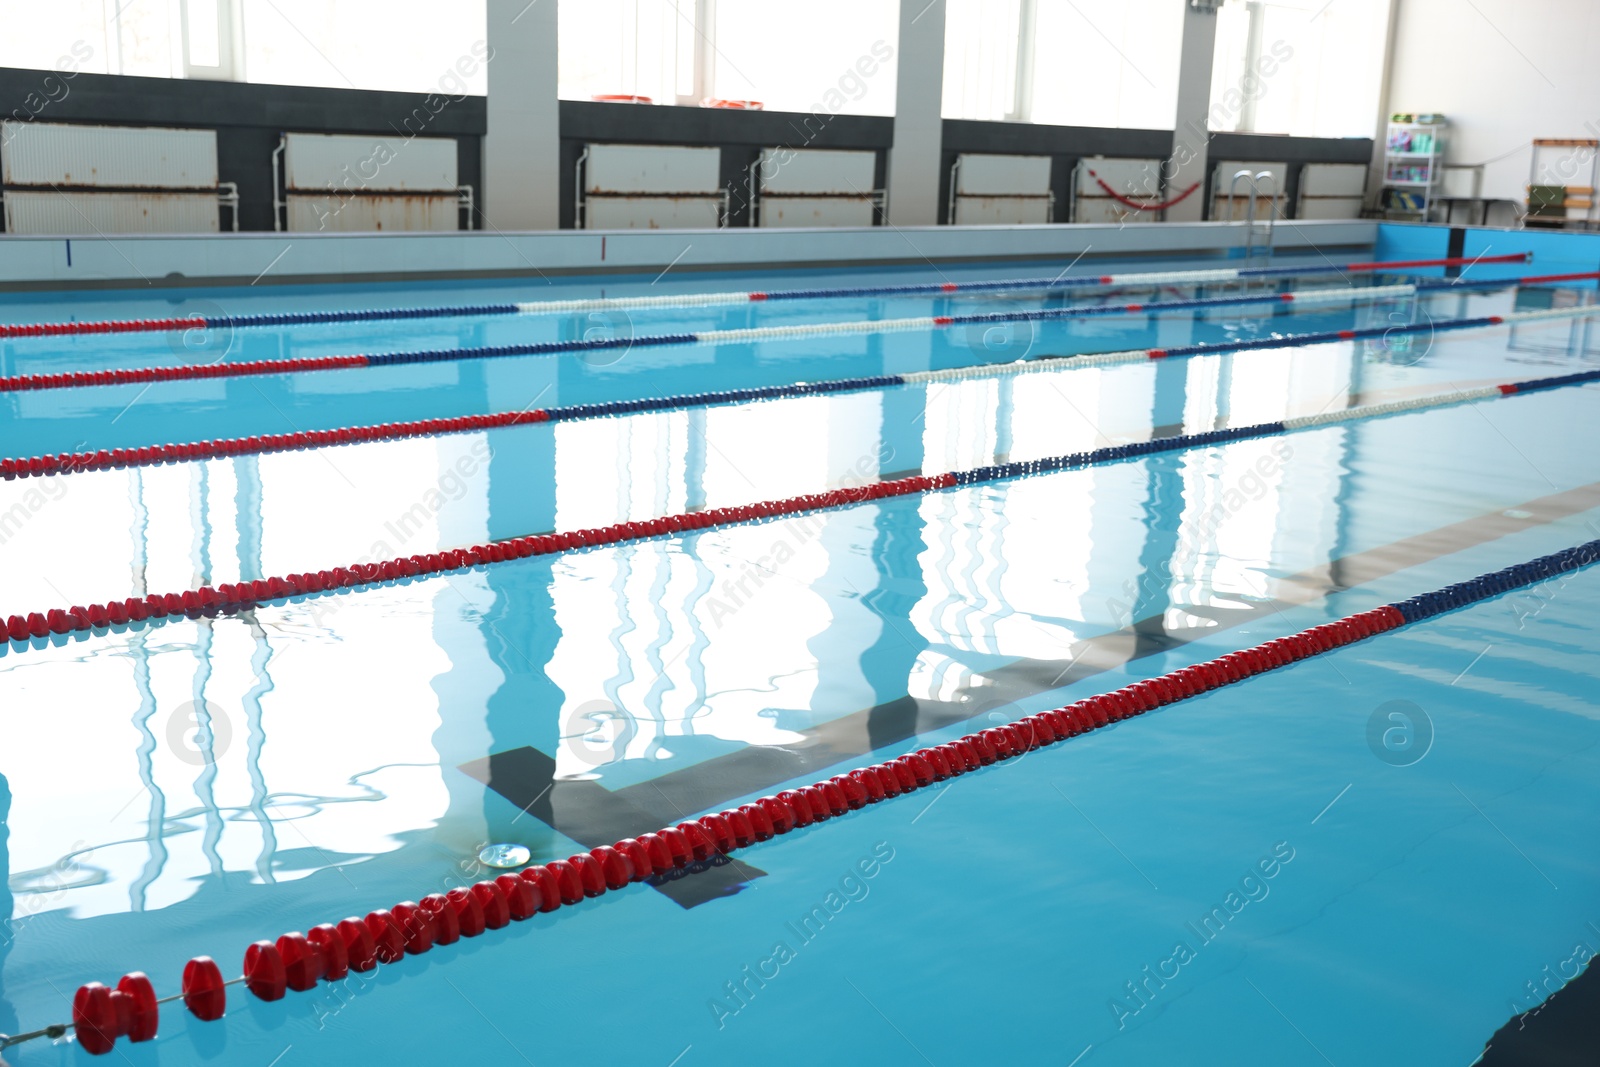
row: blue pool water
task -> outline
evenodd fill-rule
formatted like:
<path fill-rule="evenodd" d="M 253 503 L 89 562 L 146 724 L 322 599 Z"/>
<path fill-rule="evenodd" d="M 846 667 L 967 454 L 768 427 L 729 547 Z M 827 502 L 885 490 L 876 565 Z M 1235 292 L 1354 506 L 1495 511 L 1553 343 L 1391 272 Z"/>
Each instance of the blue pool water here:
<path fill-rule="evenodd" d="M 0 659 L 0 914 L 0 1033 L 66 1020 L 76 987 L 144 969 L 167 996 L 191 956 L 212 954 L 231 977 L 247 944 L 484 877 L 472 859 L 487 842 L 521 843 L 540 863 L 572 854 L 596 809 L 622 807 L 640 833 L 1600 537 L 1600 423 L 1584 386 L 631 545 L 512 562 L 224 617 L 10 647 Z M 202 1024 L 168 1004 L 158 1041 L 116 1048 L 131 1064 L 400 1062 L 805 1063 L 858 1057 L 890 1063 L 1470 1064 L 1505 1020 L 1538 1004 L 1578 946 L 1600 947 L 1600 640 L 1593 622 L 1600 572 L 1588 571 L 1386 635 L 756 846 L 671 892 L 640 885 L 313 991 L 266 1004 L 233 987 L 226 1021 Z M 953 470 L 1595 367 L 1600 344 L 1582 324 L 1550 323 L 787 400 L 0 484 L 0 615 L 166 591 L 813 492 L 882 476 Z M 942 332 L 660 349 L 8 395 L 0 400 L 0 456 L 321 428 L 1488 314 L 1593 298 L 1500 290 L 1325 309 L 1229 308 Z M 180 364 L 999 310 L 1101 298 L 995 294 L 546 317 L 4 341 L 0 373 Z M 7 296 L 4 321 L 223 313 L 1050 275 L 1067 264 L 1007 265 L 420 285 Z M 548 772 L 486 788 L 471 771 L 487 756 L 519 752 Z M 38 1041 L 4 1053 L 15 1066 L 90 1062 L 71 1042 Z M 1372 742 L 1397 706 L 1427 745 L 1417 760 Z M 1082 274 L 1194 265 L 1097 261 Z M 1483 266 L 1471 277 L 1511 277 L 1535 268 Z M 1279 289 L 1346 284 L 1326 275 Z M 505 793 L 540 792 L 525 812 Z"/>

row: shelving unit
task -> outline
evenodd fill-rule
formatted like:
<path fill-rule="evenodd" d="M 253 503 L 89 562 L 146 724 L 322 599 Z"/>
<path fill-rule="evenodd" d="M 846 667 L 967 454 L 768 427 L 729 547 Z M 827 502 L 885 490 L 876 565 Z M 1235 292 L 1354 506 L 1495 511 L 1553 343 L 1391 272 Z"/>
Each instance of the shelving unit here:
<path fill-rule="evenodd" d="M 1426 222 L 1431 218 L 1435 200 L 1442 187 L 1447 124 L 1441 123 L 1430 124 L 1391 122 L 1387 128 L 1384 185 L 1381 204 L 1386 218 L 1409 219 Z"/>
<path fill-rule="evenodd" d="M 1527 212 L 1524 219 L 1525 227 L 1593 229 L 1600 225 L 1600 217 L 1597 213 L 1597 190 L 1600 186 L 1600 141 L 1588 139 L 1535 139 L 1533 145 L 1527 196 Z M 1587 177 L 1588 185 L 1573 185 L 1570 181 L 1581 176 Z M 1560 159 L 1551 161 L 1551 154 L 1560 150 Z"/>

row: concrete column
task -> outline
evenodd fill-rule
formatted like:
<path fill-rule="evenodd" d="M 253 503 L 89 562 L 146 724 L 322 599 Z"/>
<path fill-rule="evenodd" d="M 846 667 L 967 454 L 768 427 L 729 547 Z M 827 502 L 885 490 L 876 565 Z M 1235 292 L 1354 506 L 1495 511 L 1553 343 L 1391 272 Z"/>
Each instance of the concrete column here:
<path fill-rule="evenodd" d="M 1168 195 L 1175 195 L 1197 182 L 1204 183 L 1208 169 L 1209 130 L 1208 121 L 1217 21 L 1216 12 L 1200 10 L 1185 4 L 1173 151 L 1166 169 Z M 1168 221 L 1199 221 L 1204 217 L 1204 184 L 1200 190 L 1166 212 Z"/>
<path fill-rule="evenodd" d="M 899 227 L 938 224 L 942 139 L 942 84 L 945 20 L 944 0 L 900 0 L 896 109 L 888 168 L 888 211 L 890 222 Z"/>
<path fill-rule="evenodd" d="M 556 230 L 559 224 L 559 119 L 557 77 L 557 0 L 487 0 L 487 43 L 490 49 L 488 66 L 487 133 L 483 141 L 485 190 L 481 190 L 479 228 L 502 230 Z"/>
<path fill-rule="evenodd" d="M 1379 96 L 1379 110 L 1374 122 L 1374 147 L 1367 185 L 1366 207 L 1377 207 L 1381 205 L 1383 185 L 1386 178 L 1387 124 L 1391 111 L 1391 97 L 1397 51 L 1401 0 L 1390 0 L 1382 69 L 1383 73 Z M 1485 207 L 1485 222 L 1488 216 Z"/>

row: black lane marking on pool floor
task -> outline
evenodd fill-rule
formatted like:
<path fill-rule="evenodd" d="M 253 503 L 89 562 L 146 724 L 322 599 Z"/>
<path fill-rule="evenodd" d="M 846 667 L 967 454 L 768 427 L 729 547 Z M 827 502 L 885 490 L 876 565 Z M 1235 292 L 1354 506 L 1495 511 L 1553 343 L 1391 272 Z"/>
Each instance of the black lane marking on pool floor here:
<path fill-rule="evenodd" d="M 687 819 L 685 813 L 669 817 L 641 807 L 631 800 L 592 781 L 555 780 L 555 759 L 531 746 L 507 751 L 461 765 L 461 770 L 491 788 L 531 816 L 536 817 L 588 848 L 606 845 Z M 740 891 L 749 881 L 766 873 L 744 861 L 730 861 L 674 873 L 675 877 L 650 884 L 686 909 Z"/>
<path fill-rule="evenodd" d="M 1600 967 L 1592 959 L 1579 974 L 1536 1007 L 1509 1019 L 1491 1038 L 1475 1067 L 1591 1067 L 1600 1062 Z"/>
<path fill-rule="evenodd" d="M 805 740 L 779 747 L 750 746 L 613 792 L 592 781 L 556 780 L 554 758 L 528 745 L 464 764 L 460 769 L 554 829 L 590 848 L 679 823 L 688 813 L 717 810 L 729 802 L 826 769 L 942 728 L 967 722 L 1011 703 L 1124 667 L 1133 661 L 1173 650 L 1199 638 L 1352 588 L 1464 549 L 1600 507 L 1600 481 L 1464 520 L 1276 580 L 1279 596 L 1224 609 L 1183 605 L 1186 614 L 1214 617 L 1219 626 L 1166 628 L 1160 617 L 1139 620 L 1124 629 L 1079 641 L 1059 660 L 1024 659 L 975 671 L 987 684 L 969 687 L 955 701 L 937 701 L 904 696 L 801 731 Z M 741 884 L 763 873 L 741 861 L 656 887 L 686 908 L 736 892 Z"/>

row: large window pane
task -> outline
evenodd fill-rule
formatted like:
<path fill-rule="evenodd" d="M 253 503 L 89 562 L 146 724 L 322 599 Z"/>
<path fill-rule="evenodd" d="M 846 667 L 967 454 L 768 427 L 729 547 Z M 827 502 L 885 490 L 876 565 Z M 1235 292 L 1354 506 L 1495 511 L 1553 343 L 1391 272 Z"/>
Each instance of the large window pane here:
<path fill-rule="evenodd" d="M 942 111 L 943 117 L 995 121 L 1024 118 L 1018 113 L 1017 70 L 1021 0 L 946 0 L 946 16 Z"/>
<path fill-rule="evenodd" d="M 1390 0 L 1229 0 L 1219 15 L 1209 122 L 1212 131 L 1265 133 L 1328 137 L 1369 137 L 1375 134 Z"/>
<path fill-rule="evenodd" d="M 890 116 L 894 114 L 898 4 L 895 0 L 811 0 L 803 5 L 780 4 L 769 0 L 717 0 L 712 83 L 716 98 L 760 100 L 768 110 L 861 114 Z"/>
<path fill-rule="evenodd" d="M 569 100 L 608 95 L 643 96 L 658 104 L 696 105 L 710 99 L 758 101 L 768 110 L 893 115 L 898 6 L 896 0 L 815 0 L 801 8 L 759 0 L 721 0 L 710 6 L 689 0 L 562 0 L 560 8 L 559 94 Z M 715 12 L 711 24 L 700 24 L 707 11 Z"/>
<path fill-rule="evenodd" d="M 125 0 L 114 7 L 101 0 L 51 0 L 50 4 L 27 0 L 0 0 L 0 66 L 165 77 L 181 74 L 181 56 L 173 43 L 178 26 L 178 0 Z"/>
<path fill-rule="evenodd" d="M 446 6 L 431 0 L 386 0 L 382 7 L 339 0 L 192 0 L 186 27 L 180 0 L 0 0 L 0 65 L 176 78 L 184 75 L 184 33 L 188 29 L 191 67 L 262 83 L 482 95 L 488 84 L 482 62 L 487 55 L 485 0 L 454 0 Z M 234 60 L 228 28 L 239 20 L 243 45 L 243 71 Z"/>
<path fill-rule="evenodd" d="M 1166 129 L 1174 125 L 1183 17 L 1182 0 L 947 0 L 943 109 L 945 117 L 1079 126 Z"/>
<path fill-rule="evenodd" d="M 620 95 L 644 96 L 659 104 L 697 103 L 696 58 L 705 43 L 696 20 L 696 4 L 691 0 L 560 0 L 558 16 L 558 90 L 561 98 L 587 100 L 597 96 Z"/>
<path fill-rule="evenodd" d="M 486 0 L 454 0 L 446 6 L 430 0 L 388 0 L 379 7 L 329 0 L 243 0 L 245 77 L 250 82 L 398 91 L 483 95 L 486 91 Z"/>
<path fill-rule="evenodd" d="M 1178 0 L 1118 0 L 1115 4 L 1085 0 L 1037 0 L 1030 121 L 1047 124 L 1142 129 L 1171 129 L 1175 122 L 1184 5 Z"/>

